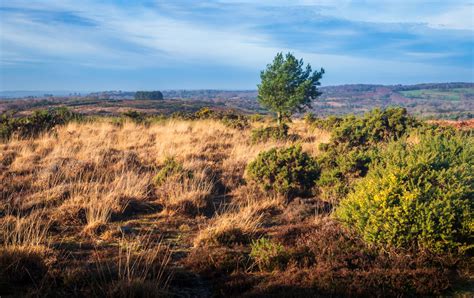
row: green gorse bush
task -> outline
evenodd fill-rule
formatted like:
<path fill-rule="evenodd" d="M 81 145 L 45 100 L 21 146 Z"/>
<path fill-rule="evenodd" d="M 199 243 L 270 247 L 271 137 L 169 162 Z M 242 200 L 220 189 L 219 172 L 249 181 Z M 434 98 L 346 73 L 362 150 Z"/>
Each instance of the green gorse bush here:
<path fill-rule="evenodd" d="M 381 155 L 379 161 L 373 164 L 366 177 L 360 181 L 346 199 L 342 200 L 336 212 L 336 216 L 347 225 L 356 229 L 366 241 L 383 245 L 408 248 L 413 247 L 439 252 L 456 252 L 463 253 L 472 249 L 474 224 L 472 209 L 474 201 L 474 138 L 470 136 L 463 136 L 459 133 L 446 132 L 418 136 L 420 142 L 413 144 L 404 140 L 390 144 Z"/>
<path fill-rule="evenodd" d="M 251 135 L 251 140 L 254 144 L 262 142 L 266 142 L 270 140 L 278 141 L 279 140 L 284 140 L 288 138 L 288 131 L 289 127 L 285 124 L 283 124 L 279 126 L 273 126 L 261 128 L 259 128 L 252 130 Z"/>
<path fill-rule="evenodd" d="M 284 194 L 290 197 L 307 194 L 314 185 L 317 178 L 319 177 L 320 169 L 316 161 L 306 153 L 302 151 L 301 146 L 290 146 L 292 147 L 278 149 L 276 148 L 260 153 L 255 160 L 248 164 L 247 169 L 247 173 L 248 179 L 256 182 L 266 191 L 270 190 L 280 194 Z"/>
<path fill-rule="evenodd" d="M 349 116 L 342 118 L 332 116 L 324 120 L 314 120 L 313 125 L 317 127 L 330 130 L 332 134 L 329 144 L 321 144 L 320 149 L 323 153 L 317 158 L 322 168 L 321 178 L 318 184 L 323 199 L 336 202 L 345 197 L 352 187 L 352 182 L 360 178 L 365 176 L 371 163 L 377 159 L 380 146 L 392 140 L 397 140 L 419 125 L 415 119 L 409 116 L 404 108 L 388 108 L 384 110 L 376 109 L 358 117 L 354 116 Z"/>

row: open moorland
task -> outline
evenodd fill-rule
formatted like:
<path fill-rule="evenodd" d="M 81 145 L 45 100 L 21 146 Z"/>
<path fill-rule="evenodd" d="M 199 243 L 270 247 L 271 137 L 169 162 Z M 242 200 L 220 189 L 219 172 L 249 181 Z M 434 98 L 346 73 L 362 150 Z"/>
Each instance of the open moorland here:
<path fill-rule="evenodd" d="M 203 109 L 196 113 L 171 117 L 154 117 L 132 112 L 119 117 L 86 117 L 64 109 L 39 112 L 25 118 L 2 117 L 0 158 L 0 295 L 144 297 L 163 296 L 207 297 L 212 296 L 359 296 L 472 295 L 474 140 L 471 127 L 453 128 L 447 123 L 427 123 L 414 118 L 399 107 L 385 110 L 375 110 L 360 116 L 316 118 L 312 115 L 277 127 L 271 118 Z"/>
<path fill-rule="evenodd" d="M 257 101 L 257 90 L 241 91 L 209 90 L 169 90 L 163 92 L 164 99 L 158 100 L 134 99 L 135 92 L 112 91 L 91 93 L 85 95 L 55 96 L 49 95 L 45 96 L 40 92 L 33 96 L 20 98 L 18 93 L 1 93 L 9 96 L 0 100 L 0 112 L 15 111 L 18 116 L 29 114 L 31 110 L 53 108 L 65 106 L 76 112 L 91 115 L 118 115 L 129 110 L 133 110 L 148 114 L 160 115 L 170 115 L 174 113 L 193 113 L 204 107 L 223 110 L 232 109 L 245 113 L 269 113 L 262 108 Z M 474 83 L 434 83 L 432 84 L 404 85 L 370 85 L 362 84 L 319 87 L 322 93 L 318 100 L 313 102 L 312 112 L 320 116 L 343 115 L 351 113 L 360 115 L 375 108 L 386 108 L 392 106 L 400 106 L 406 108 L 410 114 L 429 119 L 466 120 L 474 118 Z M 29 93 L 20 93 L 24 95 Z"/>

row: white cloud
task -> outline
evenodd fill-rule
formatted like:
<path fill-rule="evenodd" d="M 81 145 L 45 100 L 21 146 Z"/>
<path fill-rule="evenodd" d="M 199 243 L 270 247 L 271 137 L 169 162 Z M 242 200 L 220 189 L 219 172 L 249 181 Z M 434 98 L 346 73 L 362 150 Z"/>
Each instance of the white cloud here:
<path fill-rule="evenodd" d="M 467 4 L 454 7 L 448 10 L 437 15 L 431 16 L 424 19 L 433 27 L 436 28 L 445 28 L 467 30 L 474 30 L 474 4 Z"/>
<path fill-rule="evenodd" d="M 383 78 L 407 73 L 407 77 L 413 78 L 428 73 L 435 74 L 452 72 L 466 73 L 466 69 L 451 67 L 432 66 L 427 64 L 402 61 L 399 56 L 391 57 L 392 61 L 379 59 L 355 57 L 351 53 L 336 55 L 316 53 L 330 43 L 335 44 L 331 36 L 354 38 L 359 31 L 346 28 L 328 30 L 321 32 L 329 38 L 314 50 L 298 51 L 290 46 L 282 46 L 271 35 L 254 28 L 262 24 L 253 24 L 233 22 L 217 26 L 205 20 L 197 21 L 172 16 L 163 10 L 146 8 L 139 5 L 123 6 L 91 1 L 63 1 L 9 1 L 8 6 L 23 9 L 37 9 L 43 11 L 71 12 L 96 24 L 95 28 L 89 27 L 43 22 L 29 18 L 29 11 L 3 13 L 6 17 L 1 20 L 1 62 L 2 66 L 35 61 L 53 61 L 59 59 L 71 63 L 93 67 L 116 68 L 134 68 L 172 66 L 177 63 L 187 63 L 195 65 L 222 65 L 245 68 L 259 71 L 280 51 L 292 51 L 316 67 L 324 66 L 328 71 L 328 77 L 337 74 L 353 73 L 354 82 L 376 74 Z M 318 13 L 354 20 L 384 23 L 391 22 L 423 22 L 435 27 L 466 29 L 472 24 L 472 14 L 469 24 L 469 10 L 462 6 L 450 6 L 444 10 L 416 8 L 424 2 L 385 1 L 357 3 L 352 1 L 317 1 L 304 0 L 295 2 L 285 1 L 265 1 L 258 4 L 265 14 L 261 6 L 270 5 L 290 6 L 299 5 L 313 6 Z M 452 53 L 428 53 L 413 51 L 403 53 L 415 59 L 444 58 Z M 258 5 L 253 1 L 247 1 L 248 5 Z M 226 0 L 221 3 L 243 2 Z M 398 46 L 407 41 L 398 41 Z"/>
<path fill-rule="evenodd" d="M 243 66 L 252 66 L 269 57 L 275 53 L 276 49 L 271 46 L 272 42 L 270 37 L 254 32 L 247 32 L 247 28 L 239 27 L 227 27 L 219 28 L 191 23 L 185 20 L 172 19 L 157 11 L 143 8 L 122 8 L 111 5 L 91 3 L 79 5 L 74 2 L 63 2 L 46 6 L 45 10 L 71 11 L 91 20 L 98 25 L 94 28 L 64 25 L 59 27 L 55 24 L 40 23 L 28 20 L 27 16 L 19 14 L 6 18 L 2 22 L 2 39 L 6 47 L 13 46 L 24 49 L 28 49 L 27 53 L 33 53 L 37 56 L 38 52 L 55 56 L 72 56 L 81 61 L 77 54 L 82 55 L 84 60 L 90 59 L 94 60 L 103 59 L 103 64 L 109 61 L 139 66 L 163 65 L 168 60 L 176 60 L 192 62 L 203 62 L 211 60 L 215 63 Z M 111 36 L 114 41 L 126 43 L 124 47 L 118 50 L 110 40 Z"/>
<path fill-rule="evenodd" d="M 325 15 L 356 21 L 380 23 L 423 23 L 434 28 L 474 30 L 474 5 L 472 0 L 386 0 L 382 1 L 378 0 L 367 0 L 363 1 L 345 0 L 277 0 L 273 1 L 267 0 L 262 1 L 242 0 L 220 0 L 221 3 L 242 3 L 259 6 L 281 6 L 285 7 L 306 6 Z"/>

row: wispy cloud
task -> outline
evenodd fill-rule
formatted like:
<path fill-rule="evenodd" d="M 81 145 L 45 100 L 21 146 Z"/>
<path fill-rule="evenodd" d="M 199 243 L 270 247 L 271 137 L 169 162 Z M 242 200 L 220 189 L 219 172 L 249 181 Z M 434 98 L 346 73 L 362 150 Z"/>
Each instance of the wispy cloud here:
<path fill-rule="evenodd" d="M 35 73 L 57 71 L 68 72 L 72 69 L 82 72 L 86 69 L 103 69 L 102 74 L 108 69 L 115 74 L 133 70 L 151 70 L 162 73 L 189 68 L 201 69 L 209 75 L 209 85 L 213 80 L 221 82 L 224 75 L 228 76 L 229 86 L 234 81 L 248 81 L 236 76 L 262 69 L 278 51 L 293 51 L 316 67 L 323 66 L 328 70 L 328 82 L 333 83 L 361 80 L 368 82 L 397 82 L 409 77 L 411 81 L 473 79 L 473 45 L 472 2 L 432 2 L 425 8 L 426 1 L 288 1 L 237 1 L 227 0 L 198 2 L 194 1 L 149 1 L 143 2 L 85 1 L 29 1 L 18 0 L 0 3 L 1 88 L 13 88 L 16 84 L 9 72 L 17 74 L 35 67 Z M 221 74 L 218 81 L 212 69 Z M 106 78 L 94 78 L 93 84 Z"/>

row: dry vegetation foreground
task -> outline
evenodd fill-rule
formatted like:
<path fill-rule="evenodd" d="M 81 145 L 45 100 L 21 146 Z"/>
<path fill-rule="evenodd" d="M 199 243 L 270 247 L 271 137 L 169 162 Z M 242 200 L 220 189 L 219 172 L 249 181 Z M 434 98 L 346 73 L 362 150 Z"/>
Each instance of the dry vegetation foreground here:
<path fill-rule="evenodd" d="M 437 294 L 449 288 L 452 282 L 453 270 L 447 263 L 457 261 L 443 258 L 443 269 L 436 265 L 441 261 L 427 254 L 381 253 L 366 245 L 360 238 L 344 228 L 331 215 L 331 202 L 322 200 L 318 195 L 290 200 L 260 190 L 259 186 L 245 181 L 245 168 L 261 151 L 297 143 L 311 156 L 318 156 L 319 144 L 329 142 L 330 133 L 320 129 L 310 129 L 303 121 L 290 124 L 290 133 L 300 136 L 294 140 L 251 143 L 250 129 L 232 129 L 215 120 L 169 120 L 144 126 L 127 121 L 120 126 L 102 118 L 93 122 L 69 123 L 39 137 L 24 140 L 14 139 L 0 145 L 0 230 L 2 242 L 0 257 L 0 295 L 103 296 L 210 296 L 284 294 L 291 296 L 315 294 L 328 295 L 369 295 Z M 159 175 L 171 165 L 186 175 Z"/>

